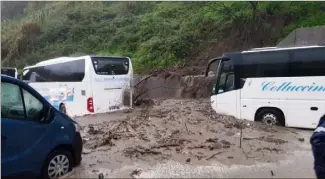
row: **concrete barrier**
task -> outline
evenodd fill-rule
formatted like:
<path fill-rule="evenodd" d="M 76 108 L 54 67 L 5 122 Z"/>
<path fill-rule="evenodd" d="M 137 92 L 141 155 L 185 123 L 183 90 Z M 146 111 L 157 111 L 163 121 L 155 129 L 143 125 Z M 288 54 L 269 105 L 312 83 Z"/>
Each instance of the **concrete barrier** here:
<path fill-rule="evenodd" d="M 315 27 L 299 28 L 293 31 L 285 38 L 279 43 L 278 43 L 277 47 L 299 46 L 313 45 L 317 45 L 323 43 L 325 43 L 325 26 L 317 26 Z"/>

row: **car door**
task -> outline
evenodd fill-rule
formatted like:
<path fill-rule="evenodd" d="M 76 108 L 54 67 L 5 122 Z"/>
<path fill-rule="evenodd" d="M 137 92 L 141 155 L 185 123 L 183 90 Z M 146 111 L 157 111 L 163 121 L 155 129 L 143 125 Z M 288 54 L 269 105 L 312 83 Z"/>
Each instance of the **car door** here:
<path fill-rule="evenodd" d="M 43 103 L 29 92 L 18 85 L 19 84 L 3 81 L 1 83 L 1 145 L 1 166 L 2 176 L 19 175 L 23 173 L 37 173 L 44 160 L 41 156 L 37 155 L 40 146 L 38 146 L 39 142 L 46 134 L 50 132 L 48 129 L 49 125 L 39 122 L 45 116 Z"/>

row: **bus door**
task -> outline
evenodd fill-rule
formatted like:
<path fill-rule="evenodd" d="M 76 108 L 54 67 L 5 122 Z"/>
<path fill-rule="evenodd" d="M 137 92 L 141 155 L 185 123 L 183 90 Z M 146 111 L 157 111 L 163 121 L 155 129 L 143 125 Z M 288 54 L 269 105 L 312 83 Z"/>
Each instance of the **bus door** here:
<path fill-rule="evenodd" d="M 93 104 L 95 113 L 103 113 L 118 110 L 123 107 L 124 93 L 130 86 L 130 82 L 131 78 L 129 67 L 130 63 L 128 58 L 108 57 L 92 57 L 92 60 L 95 72 L 93 76 L 92 86 L 93 92 Z"/>
<path fill-rule="evenodd" d="M 240 94 L 238 90 L 235 90 L 235 76 L 233 70 L 233 66 L 224 62 L 222 62 L 220 67 L 219 68 L 220 71 L 218 75 L 218 79 L 217 84 L 215 88 L 215 92 L 214 92 L 216 95 L 211 96 L 211 101 L 215 107 L 216 112 L 223 114 L 230 115 L 237 117 L 239 117 L 239 111 L 237 110 L 239 105 L 238 103 L 240 102 L 239 98 Z"/>

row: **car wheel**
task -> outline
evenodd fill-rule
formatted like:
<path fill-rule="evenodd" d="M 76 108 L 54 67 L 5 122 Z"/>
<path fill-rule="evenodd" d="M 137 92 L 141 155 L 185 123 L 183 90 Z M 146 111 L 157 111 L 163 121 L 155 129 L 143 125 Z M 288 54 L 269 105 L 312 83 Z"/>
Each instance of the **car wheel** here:
<path fill-rule="evenodd" d="M 61 177 L 66 174 L 72 170 L 73 163 L 72 156 L 70 152 L 65 150 L 57 150 L 53 152 L 47 157 L 47 158 L 44 165 L 42 174 L 44 179 L 52 179 Z"/>
<path fill-rule="evenodd" d="M 61 104 L 60 107 L 60 112 L 64 113 L 65 115 L 66 113 L 66 108 L 64 104 Z"/>
<path fill-rule="evenodd" d="M 258 120 L 267 125 L 271 126 L 280 125 L 284 126 L 284 118 L 282 114 L 278 110 L 274 109 L 264 109 L 258 113 L 257 118 Z"/>

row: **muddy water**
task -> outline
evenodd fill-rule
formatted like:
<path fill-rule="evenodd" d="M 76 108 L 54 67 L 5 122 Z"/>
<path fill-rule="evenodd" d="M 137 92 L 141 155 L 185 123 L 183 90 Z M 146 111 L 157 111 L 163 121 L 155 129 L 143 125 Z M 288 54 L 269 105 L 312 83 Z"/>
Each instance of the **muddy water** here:
<path fill-rule="evenodd" d="M 134 92 L 136 96 L 146 90 L 146 93 L 140 97 L 153 98 L 184 98 L 200 98 L 209 97 L 211 93 L 213 85 L 215 81 L 215 77 L 213 76 L 206 77 L 202 75 L 192 76 L 185 76 L 173 75 L 171 74 L 167 76 L 161 76 L 151 77 L 144 81 L 136 87 Z M 141 76 L 134 77 L 134 84 L 136 84 L 141 80 L 145 78 Z"/>
<path fill-rule="evenodd" d="M 211 111 L 208 100 L 171 100 L 155 100 L 153 105 L 138 107 L 130 111 L 118 112 L 93 116 L 87 116 L 75 119 L 83 126 L 82 133 L 84 144 L 84 152 L 82 164 L 76 170 L 76 174 L 70 177 L 80 177 L 87 178 L 96 177 L 101 172 L 107 177 L 189 177 L 249 177 L 253 175 L 266 177 L 270 176 L 270 167 L 282 177 L 289 173 L 277 169 L 287 167 L 287 171 L 294 170 L 293 163 L 305 167 L 304 176 L 312 176 L 311 164 L 312 160 L 308 142 L 311 132 L 279 127 L 270 127 L 255 123 L 240 120 L 230 117 L 218 115 Z M 242 127 L 241 149 L 240 146 L 240 132 Z M 230 176 L 227 171 L 232 171 Z"/>

